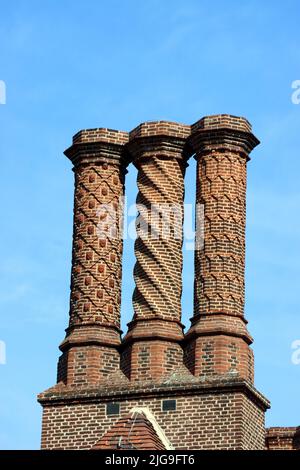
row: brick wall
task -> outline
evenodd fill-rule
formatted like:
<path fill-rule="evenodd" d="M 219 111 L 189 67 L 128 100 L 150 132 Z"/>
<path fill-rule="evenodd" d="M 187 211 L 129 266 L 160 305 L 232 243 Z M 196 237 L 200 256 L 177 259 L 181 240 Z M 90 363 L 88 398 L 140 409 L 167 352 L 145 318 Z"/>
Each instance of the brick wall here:
<path fill-rule="evenodd" d="M 300 450 L 300 427 L 273 427 L 266 430 L 266 448 L 269 450 Z"/>
<path fill-rule="evenodd" d="M 192 383 L 179 386 L 178 384 L 166 385 L 162 388 L 148 383 L 145 388 L 128 386 L 121 391 L 112 393 L 107 392 L 101 396 L 98 390 L 90 391 L 80 396 L 79 392 L 64 399 L 57 394 L 58 402 L 55 404 L 55 392 L 50 400 L 44 397 L 44 408 L 42 446 L 46 449 L 62 448 L 75 449 L 90 449 L 121 416 L 125 416 L 136 406 L 149 408 L 175 449 L 264 449 L 265 443 L 264 420 L 264 413 L 267 403 L 251 389 L 249 385 L 235 382 L 227 385 L 219 383 L 203 385 Z M 120 416 L 106 416 L 106 403 L 112 401 L 120 403 Z M 162 401 L 168 399 L 176 400 L 176 411 L 162 411 Z"/>

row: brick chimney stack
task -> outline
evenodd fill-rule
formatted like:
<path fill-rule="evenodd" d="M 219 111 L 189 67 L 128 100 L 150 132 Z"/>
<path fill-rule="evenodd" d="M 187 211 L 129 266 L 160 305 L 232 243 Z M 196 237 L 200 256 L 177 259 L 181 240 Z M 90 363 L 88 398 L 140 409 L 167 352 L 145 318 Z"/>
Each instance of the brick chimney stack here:
<path fill-rule="evenodd" d="M 184 177 L 187 159 L 190 155 L 185 141 L 190 133 L 190 126 L 169 122 L 159 121 L 142 124 L 129 133 L 128 150 L 138 171 L 138 192 L 137 201 L 139 212 L 137 228 L 137 239 L 135 245 L 136 264 L 134 269 L 135 289 L 133 296 L 134 316 L 128 327 L 128 331 L 123 344 L 122 369 L 131 380 L 158 379 L 183 366 L 183 354 L 180 342 L 183 338 L 183 326 L 181 322 L 182 262 L 182 234 L 184 187 Z M 161 219 L 155 217 L 160 210 L 163 215 Z M 149 226 L 145 232 L 144 222 Z"/>
<path fill-rule="evenodd" d="M 204 204 L 204 228 L 204 246 L 195 252 L 194 316 L 191 327 L 186 336 L 186 363 L 195 376 L 221 375 L 235 373 L 253 383 L 253 353 L 249 346 L 253 341 L 246 328 L 247 322 L 244 317 L 245 232 L 246 206 L 246 167 L 250 152 L 259 142 L 251 131 L 251 126 L 246 119 L 227 115 L 206 116 L 192 125 L 190 142 L 196 155 L 197 169 L 196 205 Z"/>
<path fill-rule="evenodd" d="M 265 412 L 271 405 L 253 386 L 253 352 L 244 314 L 245 221 L 246 167 L 250 152 L 258 143 L 247 120 L 227 115 L 205 117 L 191 126 L 161 121 L 143 123 L 129 133 L 102 129 L 80 131 L 73 139 L 73 144 L 65 153 L 73 163 L 75 175 L 75 192 L 70 321 L 65 340 L 61 345 L 62 355 L 59 361 L 57 384 L 40 394 L 38 398 L 43 407 L 42 449 L 120 449 L 120 442 L 132 449 L 144 449 L 145 438 L 152 449 L 202 450 L 265 450 Z M 188 158 L 194 154 L 197 161 L 197 204 L 204 204 L 204 247 L 196 245 L 195 266 L 194 313 L 190 329 L 184 335 L 181 316 L 184 177 Z M 135 288 L 133 295 L 134 315 L 125 336 L 121 340 L 120 311 L 122 256 L 122 202 L 125 168 L 132 161 L 138 170 L 136 262 L 134 270 Z M 270 431 L 268 444 L 273 445 L 274 432 Z"/>
<path fill-rule="evenodd" d="M 70 319 L 66 337 L 60 347 L 63 353 L 59 361 L 58 374 L 58 382 L 62 381 L 68 385 L 82 385 L 100 382 L 110 373 L 119 370 L 120 318 L 122 251 L 122 199 L 124 191 L 124 145 L 128 140 L 128 133 L 106 129 L 81 130 L 73 137 L 73 145 L 64 153 L 74 163 L 75 181 L 73 245 L 71 283 Z"/>

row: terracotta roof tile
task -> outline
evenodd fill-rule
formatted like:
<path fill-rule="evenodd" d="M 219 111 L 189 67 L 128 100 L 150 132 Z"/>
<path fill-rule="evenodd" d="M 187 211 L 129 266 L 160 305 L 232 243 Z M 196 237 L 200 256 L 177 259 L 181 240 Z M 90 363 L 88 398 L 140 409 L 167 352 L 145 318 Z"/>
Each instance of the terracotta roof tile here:
<path fill-rule="evenodd" d="M 127 415 L 116 422 L 101 438 L 93 447 L 93 450 L 115 449 L 124 450 L 132 449 L 143 450 L 164 450 L 165 448 L 149 420 L 141 413 L 135 413 L 132 415 Z"/>

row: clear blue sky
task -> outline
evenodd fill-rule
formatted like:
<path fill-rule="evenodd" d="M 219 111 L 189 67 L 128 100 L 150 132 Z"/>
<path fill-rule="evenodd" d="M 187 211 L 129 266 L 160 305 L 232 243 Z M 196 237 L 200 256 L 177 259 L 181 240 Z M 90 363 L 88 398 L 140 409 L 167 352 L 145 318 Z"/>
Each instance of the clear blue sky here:
<path fill-rule="evenodd" d="M 300 77 L 300 6 L 298 0 L 272 1 L 151 0 L 21 1 L 14 1 L 0 4 L 0 77 L 7 85 L 7 105 L 0 105 L 0 202 L 1 206 L 0 259 L 0 339 L 7 344 L 7 365 L 0 365 L 0 449 L 39 448 L 42 411 L 36 401 L 36 394 L 55 383 L 58 347 L 67 326 L 71 251 L 73 179 L 70 162 L 63 156 L 63 150 L 70 145 L 72 135 L 81 128 L 100 127 L 129 130 L 145 120 L 171 120 L 192 124 L 205 114 L 224 113 L 247 116 L 262 144 L 253 153 L 248 169 L 247 286 L 246 315 L 249 321 L 249 329 L 255 339 L 256 387 L 272 401 L 272 408 L 267 414 L 267 425 L 300 425 L 299 397 L 300 366 L 291 363 L 291 342 L 300 338 L 300 304 L 299 295 L 300 261 L 299 241 L 300 107 L 291 102 L 291 83 Z M 132 289 L 133 241 L 125 243 L 126 274 L 123 286 L 123 326 L 132 316 L 131 297 Z M 192 313 L 192 252 L 185 253 L 183 308 L 185 324 Z M 191 163 L 187 176 L 187 201 L 192 203 L 195 165 Z M 135 172 L 132 168 L 128 177 L 129 201 L 135 201 Z"/>

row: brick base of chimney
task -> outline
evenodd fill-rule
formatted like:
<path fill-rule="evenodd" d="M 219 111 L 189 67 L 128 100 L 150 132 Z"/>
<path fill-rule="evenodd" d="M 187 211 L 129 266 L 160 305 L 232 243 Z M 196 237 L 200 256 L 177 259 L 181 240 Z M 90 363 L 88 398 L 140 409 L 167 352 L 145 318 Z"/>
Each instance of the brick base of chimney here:
<path fill-rule="evenodd" d="M 265 449 L 265 432 L 264 415 L 270 403 L 248 383 L 237 379 L 226 380 L 217 378 L 201 382 L 193 380 L 188 382 L 177 377 L 175 381 L 168 381 L 159 384 L 155 382 L 131 383 L 125 381 L 122 386 L 109 383 L 105 386 L 97 387 L 82 390 L 57 386 L 40 395 L 39 400 L 44 409 L 43 418 L 42 449 L 91 449 L 116 422 L 136 407 L 148 407 L 174 448 L 184 450 L 216 449 L 233 450 Z M 109 403 L 119 404 L 119 413 L 114 415 L 107 414 L 107 407 Z M 165 404 L 171 400 L 174 408 L 164 412 Z"/>

